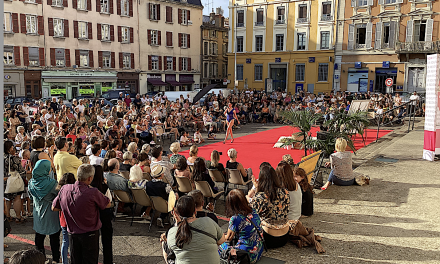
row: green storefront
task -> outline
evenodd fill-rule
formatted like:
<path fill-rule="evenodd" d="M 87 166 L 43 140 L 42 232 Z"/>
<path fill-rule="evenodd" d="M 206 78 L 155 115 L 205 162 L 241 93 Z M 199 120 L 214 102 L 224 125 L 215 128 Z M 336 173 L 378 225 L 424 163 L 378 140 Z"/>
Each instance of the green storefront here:
<path fill-rule="evenodd" d="M 116 88 L 117 78 L 117 72 L 97 71 L 73 71 L 42 71 L 42 90 L 43 98 L 47 98 L 53 96 L 61 96 L 68 100 L 72 99 L 79 96 L 86 96 L 101 97 L 101 94 L 111 89 Z"/>

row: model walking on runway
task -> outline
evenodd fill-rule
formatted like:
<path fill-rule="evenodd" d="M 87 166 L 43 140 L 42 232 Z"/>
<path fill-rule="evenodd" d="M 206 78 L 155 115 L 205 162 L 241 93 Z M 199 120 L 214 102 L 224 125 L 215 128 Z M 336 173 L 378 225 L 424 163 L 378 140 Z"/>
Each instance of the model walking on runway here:
<path fill-rule="evenodd" d="M 236 111 L 234 109 L 231 102 L 230 104 L 229 102 L 228 106 L 224 112 L 225 117 L 226 115 L 227 125 L 226 136 L 224 142 L 223 141 L 224 145 L 227 139 L 228 139 L 228 135 L 231 135 L 231 143 L 233 143 L 234 139 L 232 130 L 235 120 L 237 120 L 237 123 L 240 124 L 240 123 L 236 115 Z"/>

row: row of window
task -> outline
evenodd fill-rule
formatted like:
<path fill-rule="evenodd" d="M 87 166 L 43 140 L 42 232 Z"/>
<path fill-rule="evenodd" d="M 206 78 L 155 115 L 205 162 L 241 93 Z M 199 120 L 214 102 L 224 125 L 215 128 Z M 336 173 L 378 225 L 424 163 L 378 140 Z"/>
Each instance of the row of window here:
<path fill-rule="evenodd" d="M 321 31 L 320 34 L 321 38 L 320 39 L 320 50 L 330 49 L 330 31 Z M 305 32 L 303 33 L 297 33 L 297 43 L 296 50 L 306 50 L 307 46 L 307 36 Z M 275 34 L 275 51 L 285 51 L 285 39 L 284 34 Z M 263 52 L 263 42 L 264 40 L 263 35 L 255 35 L 255 52 Z M 237 48 L 236 46 L 237 52 L 244 52 L 244 36 L 237 36 L 236 42 Z"/>
<path fill-rule="evenodd" d="M 296 23 L 309 23 L 308 12 L 308 4 L 298 4 L 298 12 L 297 19 Z M 331 11 L 332 3 L 331 1 L 322 2 L 322 8 L 321 21 L 328 21 L 332 19 Z M 275 24 L 279 25 L 282 24 L 286 24 L 286 11 L 284 6 L 278 6 L 276 12 Z M 262 8 L 257 8 L 256 11 L 256 19 L 255 26 L 265 26 L 264 9 Z M 236 27 L 245 27 L 245 10 L 237 10 L 237 22 Z"/>
<path fill-rule="evenodd" d="M 203 55 L 207 55 L 205 56 L 212 55 L 218 55 L 218 43 L 214 42 L 206 42 L 206 40 L 203 44 Z M 223 47 L 224 49 L 225 47 L 225 43 Z"/>
<path fill-rule="evenodd" d="M 374 4 L 374 0 L 351 0 L 351 6 L 354 7 L 362 7 L 373 6 Z M 403 2 L 403 0 L 378 0 L 378 4 L 380 5 L 397 4 L 402 4 Z"/>
<path fill-rule="evenodd" d="M 156 4 L 150 3 L 148 5 L 148 19 L 152 20 L 153 21 L 159 21 L 161 20 L 160 13 L 161 15 L 160 8 L 160 4 Z M 188 21 L 190 21 L 190 10 L 182 9 L 178 8 L 178 24 L 184 25 L 188 25 Z M 166 6 L 166 15 L 165 22 L 168 23 L 173 23 L 173 8 L 170 6 Z"/>
<path fill-rule="evenodd" d="M 204 62 L 203 65 L 203 72 L 202 74 L 203 78 L 215 78 L 219 77 L 218 72 L 218 63 L 214 63 Z"/>
<path fill-rule="evenodd" d="M 160 46 L 162 37 L 161 31 L 157 30 L 147 30 L 147 34 L 148 44 L 154 46 Z M 182 48 L 190 48 L 190 34 L 182 33 L 178 33 L 178 46 Z M 166 47 L 173 47 L 173 32 L 166 31 Z"/>
<path fill-rule="evenodd" d="M 318 66 L 318 82 L 328 82 L 328 78 L 329 64 L 327 63 L 319 63 Z M 305 80 L 305 74 L 306 66 L 305 64 L 297 63 L 295 66 L 295 81 L 298 82 L 304 82 Z M 257 81 L 263 81 L 263 64 L 255 64 L 254 67 L 254 80 Z M 237 64 L 237 80 L 243 81 L 243 75 L 244 65 L 242 64 Z"/>
<path fill-rule="evenodd" d="M 22 47 L 23 57 L 23 66 L 45 66 L 45 52 L 44 48 L 34 47 Z M 50 48 L 49 54 L 50 58 L 50 65 L 57 67 L 71 67 L 71 58 L 70 49 L 58 48 Z M 83 50 L 75 49 L 75 64 L 79 67 L 95 67 L 94 62 L 94 52 L 91 50 Z M 4 65 L 13 66 L 11 65 L 19 66 L 21 65 L 20 56 L 20 46 L 4 46 Z M 98 51 L 98 65 L 102 68 L 115 68 L 115 52 L 105 51 Z M 134 53 L 129 53 L 119 52 L 119 68 L 124 69 L 134 69 Z"/>
<path fill-rule="evenodd" d="M 171 70 L 176 71 L 177 69 L 177 58 L 172 56 L 165 56 L 149 55 L 148 58 L 148 70 Z M 191 58 L 185 57 L 179 57 L 178 60 L 179 71 L 191 71 Z"/>

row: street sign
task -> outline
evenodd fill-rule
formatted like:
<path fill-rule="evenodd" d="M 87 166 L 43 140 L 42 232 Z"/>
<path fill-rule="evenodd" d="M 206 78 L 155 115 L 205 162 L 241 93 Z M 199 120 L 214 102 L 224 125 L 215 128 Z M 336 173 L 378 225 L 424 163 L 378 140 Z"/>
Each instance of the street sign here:
<path fill-rule="evenodd" d="M 281 58 L 275 58 L 275 63 L 281 63 Z"/>
<path fill-rule="evenodd" d="M 392 86 L 393 84 L 393 79 L 391 78 L 387 78 L 385 81 L 385 85 L 388 87 Z"/>
<path fill-rule="evenodd" d="M 247 64 L 250 64 L 251 63 L 251 59 L 249 58 L 247 58 L 246 61 Z"/>

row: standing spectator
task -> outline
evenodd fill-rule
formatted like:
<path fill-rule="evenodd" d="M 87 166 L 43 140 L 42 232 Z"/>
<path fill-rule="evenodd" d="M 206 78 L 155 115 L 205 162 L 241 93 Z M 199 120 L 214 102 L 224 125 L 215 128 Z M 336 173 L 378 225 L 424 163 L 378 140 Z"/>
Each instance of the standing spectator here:
<path fill-rule="evenodd" d="M 46 121 L 47 131 L 50 131 L 50 125 L 55 126 L 55 117 L 54 112 L 52 108 L 49 108 L 47 113 L 44 116 L 44 117 Z"/>
<path fill-rule="evenodd" d="M 129 94 L 126 94 L 124 101 L 127 107 L 127 109 L 130 105 L 132 101 Z"/>
<path fill-rule="evenodd" d="M 78 264 L 87 263 L 94 264 L 98 263 L 99 251 L 99 230 L 102 225 L 99 216 L 99 210 L 103 210 L 111 206 L 110 200 L 106 197 L 97 189 L 89 186 L 93 181 L 95 170 L 92 165 L 82 165 L 77 169 L 78 180 L 73 184 L 64 185 L 55 199 L 52 204 L 52 210 L 59 211 L 63 211 L 67 224 L 67 228 L 70 235 L 71 249 L 71 264 Z"/>
<path fill-rule="evenodd" d="M 36 164 L 32 172 L 32 178 L 29 182 L 29 192 L 33 200 L 33 228 L 35 231 L 35 244 L 38 250 L 45 254 L 44 243 L 46 235 L 49 235 L 52 254 L 53 256 L 53 262 L 59 263 L 60 257 L 60 232 L 61 232 L 59 216 L 57 212 L 50 210 L 53 201 L 58 194 L 56 189 L 57 181 L 49 177 L 49 173 L 51 169 L 51 162 L 47 160 L 39 160 Z"/>
<path fill-rule="evenodd" d="M 101 165 L 104 159 L 100 157 L 101 151 L 101 146 L 98 144 L 93 144 L 92 149 L 92 154 L 93 155 L 89 156 L 91 166 L 92 165 Z"/>
<path fill-rule="evenodd" d="M 58 150 L 54 157 L 54 161 L 53 161 L 56 171 L 58 180 L 66 173 L 73 173 L 77 180 L 77 171 L 79 167 L 82 163 L 77 157 L 68 153 L 67 151 L 69 147 L 66 137 L 60 137 L 56 139 L 55 144 Z"/>

